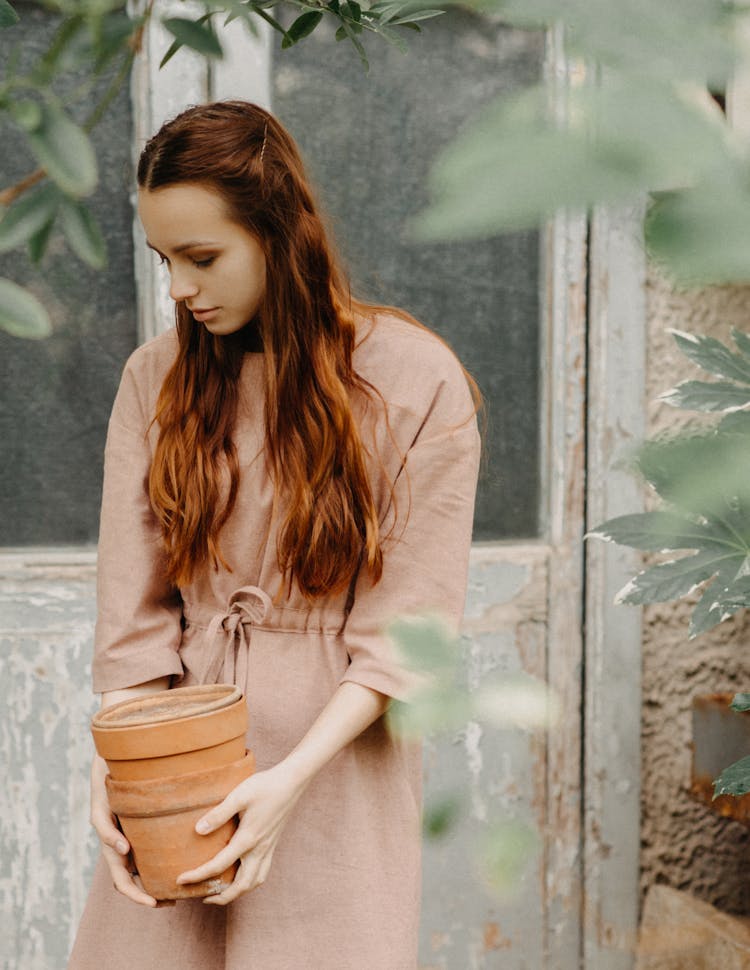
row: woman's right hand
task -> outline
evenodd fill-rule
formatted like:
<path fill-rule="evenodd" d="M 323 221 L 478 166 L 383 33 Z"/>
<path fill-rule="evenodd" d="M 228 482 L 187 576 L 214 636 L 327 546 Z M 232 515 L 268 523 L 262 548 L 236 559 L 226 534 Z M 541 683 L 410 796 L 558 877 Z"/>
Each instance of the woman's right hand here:
<path fill-rule="evenodd" d="M 116 824 L 116 820 L 110 809 L 105 784 L 107 769 L 106 762 L 96 753 L 92 763 L 91 780 L 91 811 L 90 820 L 101 842 L 103 856 L 108 866 L 114 887 L 126 897 L 142 905 L 153 907 L 157 906 L 157 901 L 145 892 L 141 886 L 135 881 L 129 843 Z"/>

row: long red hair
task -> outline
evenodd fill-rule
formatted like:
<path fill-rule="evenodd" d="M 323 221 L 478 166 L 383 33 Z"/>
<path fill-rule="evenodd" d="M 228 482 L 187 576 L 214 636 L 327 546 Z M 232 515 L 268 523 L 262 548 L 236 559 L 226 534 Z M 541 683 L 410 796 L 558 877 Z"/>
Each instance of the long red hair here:
<path fill-rule="evenodd" d="M 224 200 L 233 219 L 259 240 L 266 258 L 266 287 L 256 321 L 264 349 L 266 453 L 282 518 L 278 531 L 277 558 L 282 575 L 309 599 L 342 591 L 363 562 L 377 583 L 383 568 L 382 539 L 361 437 L 351 407 L 353 395 L 363 393 L 386 408 L 376 388 L 354 371 L 355 314 L 370 314 L 377 308 L 353 299 L 318 214 L 297 147 L 282 125 L 264 109 L 246 102 L 227 101 L 190 108 L 165 124 L 143 149 L 138 166 L 138 185 L 148 191 L 186 181 L 214 189 Z M 161 428 L 149 476 L 150 499 L 161 526 L 167 554 L 167 576 L 176 586 L 189 584 L 196 566 L 208 560 L 229 569 L 219 547 L 219 534 L 235 503 L 239 481 L 239 465 L 232 437 L 239 395 L 239 377 L 246 337 L 242 330 L 228 337 L 211 335 L 180 301 L 175 308 L 179 353 L 162 384 L 154 418 Z M 221 502 L 220 479 L 228 466 L 230 481 L 225 501 Z M 472 378 L 466 374 L 478 408 L 482 399 Z M 395 311 L 419 326 L 407 313 Z"/>

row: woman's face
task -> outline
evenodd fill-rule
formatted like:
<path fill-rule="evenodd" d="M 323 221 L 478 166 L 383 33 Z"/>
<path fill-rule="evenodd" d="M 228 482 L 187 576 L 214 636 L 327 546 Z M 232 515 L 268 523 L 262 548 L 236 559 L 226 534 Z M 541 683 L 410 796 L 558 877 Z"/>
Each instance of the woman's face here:
<path fill-rule="evenodd" d="M 243 227 L 230 219 L 225 202 L 213 189 L 194 183 L 179 183 L 152 190 L 139 189 L 138 209 L 149 246 L 162 258 L 170 273 L 170 295 L 177 302 L 183 301 L 196 319 L 213 334 L 226 335 L 236 332 L 252 319 L 259 308 L 265 289 L 266 263 L 259 241 Z"/>

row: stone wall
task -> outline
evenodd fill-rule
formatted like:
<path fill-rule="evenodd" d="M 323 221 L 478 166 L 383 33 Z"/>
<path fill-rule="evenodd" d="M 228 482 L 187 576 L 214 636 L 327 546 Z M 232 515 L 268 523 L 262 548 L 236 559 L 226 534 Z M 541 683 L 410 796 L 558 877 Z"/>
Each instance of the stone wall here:
<path fill-rule="evenodd" d="M 730 913 L 750 913 L 750 831 L 737 823 L 714 816 L 707 808 L 693 801 L 689 794 L 691 751 L 691 702 L 694 694 L 750 689 L 750 621 L 743 613 L 693 640 L 688 640 L 688 624 L 692 601 L 654 605 L 644 610 L 642 750 L 642 887 L 644 891 L 657 882 L 684 889 Z M 647 374 L 649 435 L 684 424 L 688 416 L 655 400 L 658 394 L 685 378 L 706 376 L 683 357 L 667 329 L 672 328 L 728 339 L 731 327 L 750 331 L 750 287 L 711 287 L 697 292 L 680 291 L 672 287 L 652 268 L 647 285 L 649 341 Z"/>

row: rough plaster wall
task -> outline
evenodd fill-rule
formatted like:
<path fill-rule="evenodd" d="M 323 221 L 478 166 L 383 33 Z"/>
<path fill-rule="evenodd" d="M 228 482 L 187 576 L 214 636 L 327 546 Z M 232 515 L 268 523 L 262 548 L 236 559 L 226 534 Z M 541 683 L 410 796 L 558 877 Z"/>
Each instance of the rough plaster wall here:
<path fill-rule="evenodd" d="M 728 912 L 750 913 L 750 832 L 738 823 L 716 817 L 707 808 L 694 802 L 689 795 L 691 723 L 691 700 L 697 694 L 750 688 L 750 619 L 743 613 L 690 642 L 687 634 L 689 614 L 696 595 L 689 603 L 653 605 L 644 611 L 642 749 L 642 890 L 657 882 L 686 890 Z M 718 287 L 690 293 L 676 291 L 652 268 L 647 284 L 649 339 L 647 374 L 649 434 L 684 423 L 686 414 L 655 401 L 658 394 L 684 378 L 706 376 L 679 353 L 667 327 L 728 339 L 731 326 L 750 331 L 750 287 Z"/>

